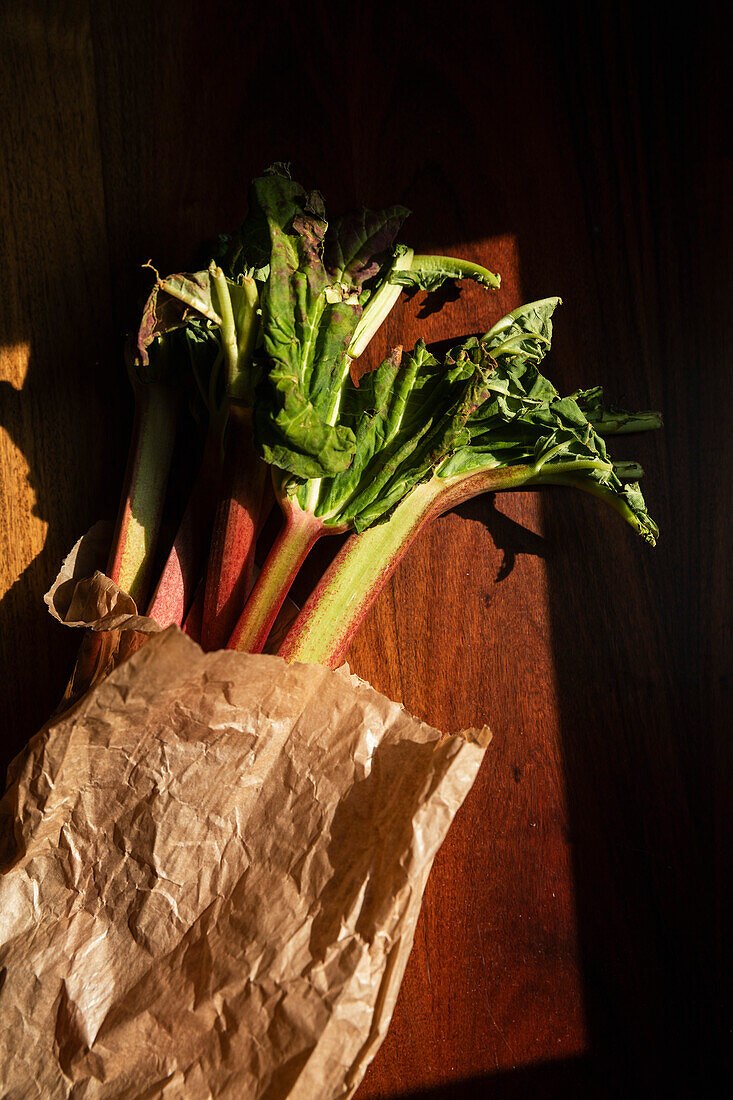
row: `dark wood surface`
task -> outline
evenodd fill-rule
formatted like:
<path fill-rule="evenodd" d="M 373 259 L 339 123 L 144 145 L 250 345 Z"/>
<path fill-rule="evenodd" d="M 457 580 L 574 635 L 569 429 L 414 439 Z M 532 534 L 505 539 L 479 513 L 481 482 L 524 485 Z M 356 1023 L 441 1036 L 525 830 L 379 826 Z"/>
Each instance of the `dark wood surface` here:
<path fill-rule="evenodd" d="M 730 1049 L 730 819 L 732 756 L 724 715 L 730 708 L 730 483 L 729 346 L 731 161 L 726 46 L 714 8 L 650 13 L 641 5 L 454 4 L 380 10 L 369 4 L 166 4 L 31 0 L 0 6 L 0 260 L 4 277 L 0 324 L 0 710 L 5 760 L 16 752 L 55 706 L 69 673 L 77 639 L 49 619 L 40 598 L 77 534 L 116 508 L 132 414 L 119 349 L 144 284 L 139 268 L 149 257 L 163 270 L 186 268 L 201 242 L 241 220 L 249 178 L 274 159 L 291 159 L 300 175 L 323 190 L 331 210 L 401 201 L 416 211 L 404 236 L 421 250 L 457 251 L 503 272 L 503 290 L 490 299 L 473 287 L 424 320 L 418 298 L 391 319 L 381 342 L 439 339 L 481 329 L 522 298 L 562 295 L 549 374 L 562 390 L 603 381 L 611 397 L 665 412 L 664 432 L 618 443 L 614 452 L 643 462 L 647 500 L 662 532 L 654 552 L 597 502 L 558 489 L 488 498 L 462 506 L 428 530 L 383 594 L 351 650 L 354 669 L 420 716 L 447 730 L 488 722 L 495 734 L 479 779 L 437 858 L 393 1025 L 360 1090 L 360 1098 L 534 1097 L 716 1096 Z"/>

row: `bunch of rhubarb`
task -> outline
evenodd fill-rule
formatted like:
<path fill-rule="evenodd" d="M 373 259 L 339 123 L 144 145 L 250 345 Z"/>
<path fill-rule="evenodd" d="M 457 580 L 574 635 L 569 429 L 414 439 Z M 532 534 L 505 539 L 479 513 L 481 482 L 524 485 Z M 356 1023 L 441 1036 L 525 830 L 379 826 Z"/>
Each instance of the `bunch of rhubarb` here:
<path fill-rule="evenodd" d="M 471 279 L 489 291 L 499 286 L 499 276 L 474 263 L 454 257 L 419 255 L 396 240 L 409 211 L 400 206 L 348 214 L 328 224 L 322 197 L 293 181 L 286 166 L 276 165 L 250 185 L 248 217 L 239 231 L 222 239 L 205 271 L 156 278 L 129 361 L 138 409 L 127 478 L 108 573 L 157 624 L 181 626 L 207 649 L 263 650 L 309 549 L 325 534 L 350 534 L 292 623 L 277 651 L 287 659 L 337 666 L 376 596 L 425 523 L 477 494 L 543 484 L 576 487 L 605 500 L 652 546 L 658 534 L 639 488 L 640 467 L 610 459 L 603 436 L 658 427 L 660 416 L 606 407 L 600 387 L 561 397 L 539 368 L 550 348 L 557 297 L 521 305 L 479 337 L 469 336 L 439 356 L 421 340 L 408 352 L 397 346 L 379 367 L 356 380 L 352 367 L 404 292 L 433 291 L 449 280 Z M 150 590 L 179 411 L 188 402 L 202 426 L 201 469 L 151 597 Z M 253 585 L 256 541 L 274 501 L 283 513 L 280 530 Z"/>

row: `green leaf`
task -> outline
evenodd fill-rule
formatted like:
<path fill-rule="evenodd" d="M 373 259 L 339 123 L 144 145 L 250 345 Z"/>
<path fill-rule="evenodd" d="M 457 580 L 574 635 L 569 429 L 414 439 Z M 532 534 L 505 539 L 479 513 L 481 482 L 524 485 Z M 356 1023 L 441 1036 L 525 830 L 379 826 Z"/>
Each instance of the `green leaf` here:
<path fill-rule="evenodd" d="M 386 260 L 390 257 L 396 236 L 409 213 L 405 207 L 393 206 L 381 211 L 362 210 L 344 215 L 329 226 L 326 238 L 325 265 L 333 282 L 359 288 L 366 282 L 379 274 Z"/>
<path fill-rule="evenodd" d="M 410 270 L 397 270 L 391 276 L 391 281 L 411 290 L 435 291 L 447 281 L 452 280 L 471 279 L 487 289 L 499 288 L 500 277 L 481 266 L 466 260 L 445 256 L 415 255 Z"/>
<path fill-rule="evenodd" d="M 256 311 L 257 295 L 255 282 L 245 275 L 236 282 L 226 278 L 213 262 L 206 271 L 158 277 L 146 304 L 137 337 L 132 366 L 133 373 L 140 382 L 162 381 L 183 386 L 193 395 L 190 372 L 210 415 L 218 415 L 225 397 L 251 406 L 257 379 L 257 368 L 253 356 L 258 327 Z M 210 375 L 221 354 L 227 362 L 227 384 L 225 392 L 221 390 Z"/>
<path fill-rule="evenodd" d="M 170 340 L 173 333 L 194 323 L 199 327 L 220 324 L 220 319 L 213 306 L 209 273 L 204 271 L 191 274 L 179 274 L 157 279 L 146 303 L 135 342 L 132 369 L 137 380 L 143 383 L 163 381 L 172 384 L 179 384 L 189 365 L 188 355 L 175 354 L 185 346 L 179 340 Z"/>
<path fill-rule="evenodd" d="M 495 364 L 479 341 L 472 339 L 450 352 L 443 365 L 428 351 L 422 341 L 405 357 L 398 348 L 377 370 L 365 376 L 358 387 L 352 381 L 346 388 L 343 403 L 343 421 L 352 428 L 355 438 L 355 456 L 347 471 L 322 482 L 315 512 L 327 524 L 351 523 L 360 531 L 391 510 L 413 486 L 430 475 L 444 457 L 470 441 L 469 420 L 488 397 L 490 380 Z M 303 507 L 309 499 L 309 488 L 304 486 L 297 496 Z"/>
<path fill-rule="evenodd" d="M 490 329 L 485 338 L 495 358 L 512 360 L 514 374 L 519 374 L 520 367 L 527 369 L 537 367 L 551 347 L 552 335 L 552 316 L 561 299 L 555 296 L 522 305 L 503 317 Z M 543 396 L 550 390 L 556 392 L 546 379 L 541 379 L 541 389 L 535 396 Z M 531 388 L 525 383 L 524 389 L 528 394 Z"/>
<path fill-rule="evenodd" d="M 261 294 L 263 347 L 266 359 L 263 381 L 257 396 L 255 416 L 256 436 L 262 455 L 269 462 L 301 478 L 326 476 L 345 469 L 354 453 L 355 439 L 346 426 L 332 423 L 349 366 L 348 349 L 362 310 L 356 299 L 344 300 L 335 292 L 322 258 L 326 227 L 320 195 L 307 193 L 298 185 L 278 174 L 257 179 L 252 187 L 253 202 L 267 222 L 270 241 L 270 272 Z"/>
<path fill-rule="evenodd" d="M 229 278 L 234 279 L 248 274 L 260 282 L 265 281 L 269 273 L 271 245 L 270 232 L 270 218 L 279 211 L 284 225 L 288 218 L 290 205 L 303 195 L 302 187 L 291 180 L 289 166 L 282 163 L 276 163 L 250 185 L 248 199 L 248 214 L 242 226 L 233 234 L 220 236 L 216 261 Z M 262 201 L 263 191 L 267 194 L 266 205 Z"/>
<path fill-rule="evenodd" d="M 402 356 L 399 349 L 357 387 L 352 382 L 345 390 L 341 419 L 355 434 L 355 456 L 349 469 L 320 483 L 315 512 L 327 526 L 351 523 L 358 532 L 386 516 L 416 485 L 434 476 L 451 483 L 484 471 L 513 467 L 525 469 L 528 482 L 545 482 L 563 478 L 610 501 L 649 542 L 656 536 L 637 485 L 624 484 L 614 469 L 605 444 L 574 397 L 562 398 L 537 368 L 550 347 L 552 327 L 551 317 L 559 299 L 548 299 L 521 307 L 499 321 L 483 338 L 469 338 L 449 351 L 440 365 L 421 342 L 410 355 Z M 307 485 L 297 495 L 304 508 L 311 499 Z"/>
<path fill-rule="evenodd" d="M 604 404 L 603 390 L 600 386 L 585 390 L 578 390 L 573 395 L 589 420 L 600 434 L 628 434 L 661 428 L 663 424 L 661 413 L 653 411 L 630 412 L 618 406 Z"/>
<path fill-rule="evenodd" d="M 444 373 L 441 366 L 420 340 L 411 354 L 404 355 L 399 347 L 374 371 L 364 376 L 358 386 L 350 379 L 343 398 L 342 421 L 353 430 L 355 441 L 354 460 L 346 471 L 322 482 L 316 514 L 320 516 L 334 515 L 336 523 L 350 522 L 364 504 L 372 501 L 417 446 L 419 441 L 442 411 L 441 389 L 444 385 Z M 306 487 L 300 491 L 299 498 L 304 505 L 309 492 Z"/>
<path fill-rule="evenodd" d="M 560 398 L 550 383 L 539 374 L 536 364 L 550 345 L 552 300 L 545 303 L 533 303 L 502 319 L 485 338 L 497 360 L 497 382 L 506 380 L 508 389 L 505 400 L 489 399 L 468 422 L 472 437 L 469 445 L 453 453 L 436 471 L 440 478 L 453 479 L 500 468 L 525 465 L 531 468 L 531 476 L 527 483 L 551 483 L 571 485 L 603 498 L 620 512 L 645 540 L 654 545 L 658 532 L 647 511 L 638 483 L 624 483 L 610 460 L 605 443 L 574 396 Z M 582 391 L 598 398 L 601 391 Z"/>

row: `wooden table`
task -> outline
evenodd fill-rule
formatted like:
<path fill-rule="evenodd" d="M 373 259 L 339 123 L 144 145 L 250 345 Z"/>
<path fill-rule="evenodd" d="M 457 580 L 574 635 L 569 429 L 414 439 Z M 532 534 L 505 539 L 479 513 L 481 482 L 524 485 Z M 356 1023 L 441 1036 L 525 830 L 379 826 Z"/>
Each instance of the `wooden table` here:
<path fill-rule="evenodd" d="M 287 158 L 325 193 L 330 210 L 403 201 L 415 210 L 404 237 L 421 250 L 467 254 L 503 274 L 502 290 L 489 299 L 475 286 L 423 321 L 420 297 L 392 317 L 379 345 L 479 331 L 523 298 L 562 295 L 549 374 L 563 391 L 603 381 L 611 398 L 665 411 L 664 432 L 615 444 L 614 453 L 643 462 L 647 500 L 662 532 L 654 552 L 600 504 L 565 490 L 509 494 L 466 504 L 429 529 L 382 595 L 351 650 L 353 668 L 418 715 L 447 730 L 488 722 L 495 735 L 481 774 L 435 863 L 413 953 L 390 1032 L 358 1095 L 364 1100 L 392 1097 L 621 1097 L 643 1086 L 648 1095 L 711 1096 L 730 1036 L 729 930 L 725 910 L 732 753 L 722 727 L 730 663 L 730 358 L 724 354 L 730 304 L 730 148 L 724 155 L 726 59 L 720 30 L 701 8 L 677 25 L 670 10 L 654 19 L 638 5 L 443 4 L 416 19 L 403 4 L 383 18 L 371 5 L 279 4 L 213 5 L 29 0 L 3 4 L 0 147 L 3 297 L 0 325 L 0 627 L 3 754 L 10 759 L 56 705 L 79 639 L 49 620 L 40 598 L 77 534 L 116 509 L 132 412 L 119 350 L 145 282 L 138 268 L 150 257 L 164 271 L 186 268 L 200 242 L 242 219 L 248 180 L 272 160 Z"/>

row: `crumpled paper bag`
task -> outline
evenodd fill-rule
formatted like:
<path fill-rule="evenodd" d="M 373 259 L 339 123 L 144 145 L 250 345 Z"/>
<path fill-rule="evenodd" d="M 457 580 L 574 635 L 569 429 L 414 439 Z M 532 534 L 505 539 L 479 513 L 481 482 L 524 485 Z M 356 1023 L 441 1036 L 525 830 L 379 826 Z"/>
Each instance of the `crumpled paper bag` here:
<path fill-rule="evenodd" d="M 157 633 L 162 629 L 154 619 L 140 614 L 133 598 L 102 572 L 100 567 L 107 559 L 113 528 L 109 522 L 100 521 L 76 542 L 62 564 L 60 571 L 43 600 L 56 620 L 69 627 L 89 629 L 96 632 L 107 632 L 123 630 L 144 633 Z"/>
<path fill-rule="evenodd" d="M 208 654 L 174 628 L 158 634 L 65 714 L 49 722 L 15 763 L 2 805 L 5 873 L 0 880 L 0 1083 L 3 1097 L 206 1098 L 325 1100 L 352 1096 L 386 1031 L 409 953 L 428 872 L 453 817 L 475 779 L 489 735 L 485 729 L 445 738 L 348 672 L 223 651 Z"/>

